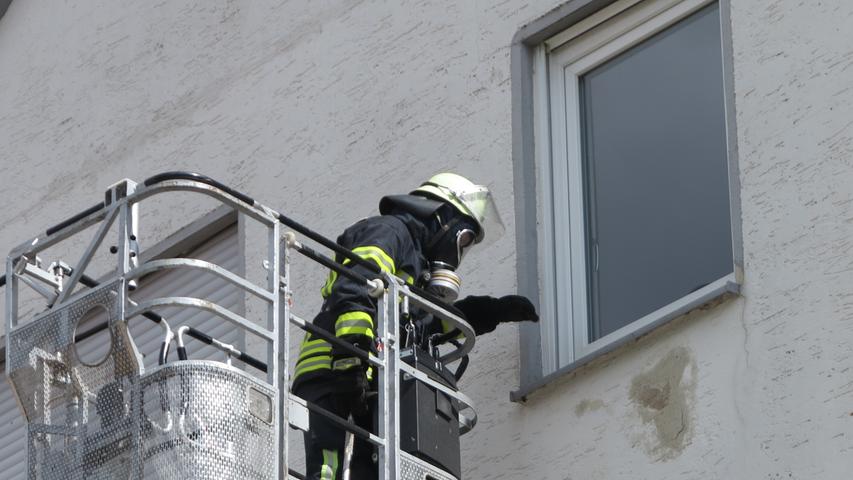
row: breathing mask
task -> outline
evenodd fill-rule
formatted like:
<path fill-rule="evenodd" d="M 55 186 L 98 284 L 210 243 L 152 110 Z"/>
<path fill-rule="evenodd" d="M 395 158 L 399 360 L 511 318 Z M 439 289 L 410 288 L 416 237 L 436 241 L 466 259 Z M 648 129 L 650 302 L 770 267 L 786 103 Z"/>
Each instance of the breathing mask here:
<path fill-rule="evenodd" d="M 426 253 L 430 261 L 430 276 L 427 287 L 428 291 L 448 303 L 455 301 L 459 297 L 462 281 L 456 271 L 469 247 L 475 244 L 477 236 L 476 226 L 469 220 L 458 215 L 445 225 L 437 214 L 441 226 L 439 231 L 426 247 Z"/>

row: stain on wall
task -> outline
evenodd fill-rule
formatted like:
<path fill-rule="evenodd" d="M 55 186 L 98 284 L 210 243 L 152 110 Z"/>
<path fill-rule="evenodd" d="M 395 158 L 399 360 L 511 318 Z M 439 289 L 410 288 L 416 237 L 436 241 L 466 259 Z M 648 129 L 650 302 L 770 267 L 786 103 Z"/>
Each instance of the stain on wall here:
<path fill-rule="evenodd" d="M 643 447 L 647 454 L 657 461 L 665 461 L 675 459 L 689 445 L 693 433 L 691 408 L 694 403 L 696 384 L 696 365 L 688 348 L 681 347 L 671 350 L 652 367 L 632 379 L 629 396 L 644 426 L 644 433 L 637 438 L 636 444 Z"/>
<path fill-rule="evenodd" d="M 603 401 L 599 399 L 584 399 L 576 405 L 575 410 L 575 414 L 579 417 L 583 416 L 586 412 L 593 412 L 601 409 L 605 406 Z"/>

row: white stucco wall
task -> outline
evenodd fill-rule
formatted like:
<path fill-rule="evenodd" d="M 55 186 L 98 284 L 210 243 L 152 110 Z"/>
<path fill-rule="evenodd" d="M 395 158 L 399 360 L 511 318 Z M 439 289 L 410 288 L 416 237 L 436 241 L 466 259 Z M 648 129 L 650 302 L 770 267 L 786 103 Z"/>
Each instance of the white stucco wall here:
<path fill-rule="evenodd" d="M 140 180 L 164 170 L 197 170 L 233 186 L 329 235 L 371 212 L 382 193 L 405 191 L 436 171 L 452 169 L 494 187 L 509 234 L 465 261 L 467 292 L 504 294 L 516 290 L 510 111 L 510 41 L 520 26 L 557 6 L 557 1 L 386 2 L 177 0 L 168 2 L 15 0 L 0 22 L 0 193 L 7 202 L 0 212 L 0 252 L 100 200 L 104 187 L 123 177 Z M 464 386 L 481 407 L 479 428 L 463 439 L 466 479 L 789 479 L 841 479 L 853 469 L 853 375 L 851 353 L 853 194 L 851 107 L 853 103 L 853 4 L 839 0 L 818 3 L 783 0 L 761 3 L 732 0 L 737 137 L 741 170 L 745 268 L 744 295 L 700 310 L 536 393 L 523 405 L 508 402 L 509 391 L 518 385 L 518 339 L 512 326 L 479 341 Z M 150 244 L 204 211 L 206 204 L 186 201 L 146 212 Z M 312 308 L 323 273 L 308 274 L 296 298 Z"/>

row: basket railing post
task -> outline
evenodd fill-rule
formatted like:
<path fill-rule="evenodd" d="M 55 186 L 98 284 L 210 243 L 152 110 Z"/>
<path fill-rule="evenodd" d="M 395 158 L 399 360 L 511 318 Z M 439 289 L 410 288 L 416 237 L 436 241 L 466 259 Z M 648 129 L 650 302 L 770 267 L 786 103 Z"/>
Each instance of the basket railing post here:
<path fill-rule="evenodd" d="M 286 242 L 282 242 L 281 238 L 280 223 L 274 222 L 269 228 L 269 253 L 268 286 L 273 296 L 273 301 L 268 304 L 268 311 L 269 327 L 274 333 L 272 345 L 273 352 L 270 370 L 274 376 L 273 382 L 277 398 L 275 418 L 276 444 L 276 478 L 286 479 L 288 475 L 289 426 L 288 417 L 289 394 L 288 367 L 288 323 L 289 309 L 285 297 L 287 290 L 288 259 Z M 284 285 L 282 285 L 282 265 L 284 269 Z"/>
<path fill-rule="evenodd" d="M 399 285 L 394 277 L 389 276 L 388 288 L 383 296 L 379 298 L 377 315 L 378 323 L 378 334 L 383 343 L 381 355 L 384 362 L 384 368 L 380 369 L 378 389 L 379 393 L 378 408 L 380 436 L 384 441 L 379 458 L 379 466 L 380 480 L 397 480 L 399 473 L 399 393 L 398 389 L 399 375 L 398 325 L 399 321 L 397 303 L 399 295 Z"/>

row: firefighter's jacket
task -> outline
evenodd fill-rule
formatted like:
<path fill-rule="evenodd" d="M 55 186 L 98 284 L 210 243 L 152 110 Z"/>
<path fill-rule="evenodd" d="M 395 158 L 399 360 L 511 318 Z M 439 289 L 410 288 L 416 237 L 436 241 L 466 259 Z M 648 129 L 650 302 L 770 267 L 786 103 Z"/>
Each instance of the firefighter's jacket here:
<path fill-rule="evenodd" d="M 396 214 L 376 216 L 361 220 L 344 231 L 338 238 L 338 243 L 364 259 L 374 263 L 384 272 L 389 272 L 411 284 L 419 285 L 428 266 L 427 260 L 422 252 L 422 245 L 427 241 L 428 229 L 412 215 Z M 313 320 L 314 325 L 324 329 L 337 337 L 366 351 L 372 348 L 375 337 L 377 300 L 369 296 L 366 287 L 332 270 L 321 291 L 324 301 L 322 310 Z M 328 381 L 333 368 L 338 371 L 350 368 L 365 368 L 370 379 L 371 370 L 352 354 L 306 332 L 303 340 L 293 376 L 293 389 L 297 392 L 300 388 L 308 387 L 317 394 L 317 389 L 332 391 L 335 387 Z M 370 279 L 375 273 L 363 266 L 351 264 L 350 260 L 338 256 L 336 260 Z"/>

